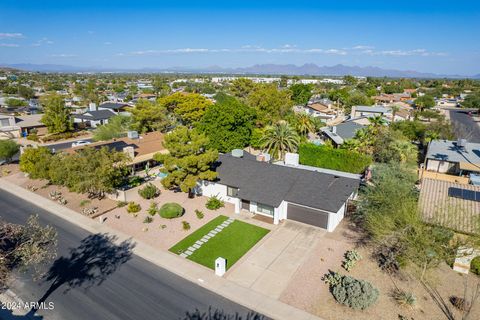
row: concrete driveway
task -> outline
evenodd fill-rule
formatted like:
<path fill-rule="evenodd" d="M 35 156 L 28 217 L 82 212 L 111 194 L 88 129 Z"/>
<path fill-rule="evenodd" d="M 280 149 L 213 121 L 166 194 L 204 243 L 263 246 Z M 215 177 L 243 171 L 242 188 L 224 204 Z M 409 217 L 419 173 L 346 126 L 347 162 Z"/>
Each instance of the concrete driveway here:
<path fill-rule="evenodd" d="M 309 255 L 320 239 L 327 231 L 292 221 L 285 221 L 281 226 L 271 232 L 271 234 L 259 245 L 253 249 L 227 273 L 226 278 L 240 285 L 266 295 L 277 300 L 297 270 Z"/>

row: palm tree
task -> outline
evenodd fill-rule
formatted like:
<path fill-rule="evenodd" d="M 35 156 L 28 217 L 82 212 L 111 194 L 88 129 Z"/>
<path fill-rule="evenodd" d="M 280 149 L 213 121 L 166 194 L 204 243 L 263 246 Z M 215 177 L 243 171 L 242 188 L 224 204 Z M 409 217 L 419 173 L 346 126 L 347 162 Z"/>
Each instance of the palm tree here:
<path fill-rule="evenodd" d="M 274 158 L 283 160 L 286 152 L 294 152 L 297 148 L 300 140 L 298 135 L 295 130 L 290 127 L 286 121 L 280 121 L 272 126 L 267 127 L 261 140 L 264 149 L 274 157 Z"/>
<path fill-rule="evenodd" d="M 309 132 L 310 133 L 314 133 L 315 131 L 315 125 L 313 120 L 312 117 L 304 113 L 303 113 L 296 115 L 296 129 L 299 134 L 303 136 L 307 136 Z"/>
<path fill-rule="evenodd" d="M 392 113 L 392 122 L 390 123 L 394 123 L 395 121 L 395 117 L 397 113 L 400 109 L 399 106 L 398 106 L 395 105 L 391 107 Z"/>

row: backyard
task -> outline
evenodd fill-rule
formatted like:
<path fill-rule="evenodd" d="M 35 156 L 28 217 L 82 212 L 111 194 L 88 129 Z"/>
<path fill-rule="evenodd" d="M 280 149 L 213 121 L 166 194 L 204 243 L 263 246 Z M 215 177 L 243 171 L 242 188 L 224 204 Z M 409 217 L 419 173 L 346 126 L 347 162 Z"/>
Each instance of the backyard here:
<path fill-rule="evenodd" d="M 244 222 L 232 219 L 230 224 L 225 225 L 229 218 L 223 215 L 214 219 L 169 249 L 172 253 L 181 254 L 187 251 L 191 248 L 200 245 L 199 248 L 194 251 L 186 258 L 212 269 L 213 269 L 215 258 L 222 257 L 227 260 L 227 270 L 231 267 L 247 252 L 270 231 L 269 230 Z M 212 231 L 219 230 L 218 227 L 223 225 L 223 228 L 212 236 Z"/>

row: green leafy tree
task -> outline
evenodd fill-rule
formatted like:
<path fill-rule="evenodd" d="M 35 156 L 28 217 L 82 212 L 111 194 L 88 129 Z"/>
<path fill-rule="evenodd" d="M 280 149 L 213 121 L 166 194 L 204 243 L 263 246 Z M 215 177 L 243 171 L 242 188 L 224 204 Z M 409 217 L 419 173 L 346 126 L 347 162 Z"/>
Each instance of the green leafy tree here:
<path fill-rule="evenodd" d="M 47 147 L 31 148 L 25 148 L 20 158 L 19 166 L 21 171 L 29 174 L 30 177 L 34 179 L 49 179 L 49 171 L 50 165 L 54 162 L 52 161 L 53 157 L 51 152 Z"/>
<path fill-rule="evenodd" d="M 15 141 L 11 140 L 0 140 L 0 159 L 5 160 L 7 163 L 10 162 L 14 155 L 15 156 L 19 151 L 19 146 Z"/>
<path fill-rule="evenodd" d="M 19 107 L 28 106 L 28 102 L 27 101 L 13 98 L 9 98 L 5 100 L 6 105 L 10 107 Z"/>
<path fill-rule="evenodd" d="M 475 108 L 479 110 L 480 110 L 480 93 L 473 93 L 475 94 L 470 94 L 467 96 L 462 104 L 463 107 L 468 108 Z"/>
<path fill-rule="evenodd" d="M 73 129 L 73 125 L 69 109 L 66 107 L 62 96 L 54 94 L 50 94 L 42 97 L 41 102 L 44 110 L 44 114 L 41 119 L 41 121 L 47 128 L 49 133 L 63 133 L 69 131 Z"/>
<path fill-rule="evenodd" d="M 431 108 L 435 106 L 435 101 L 433 97 L 429 95 L 424 95 L 420 97 L 418 97 L 415 101 L 415 105 L 421 112 L 422 110 Z"/>
<path fill-rule="evenodd" d="M 132 115 L 132 123 L 131 128 L 140 132 L 157 131 L 165 131 L 169 124 L 170 123 L 167 117 L 167 111 L 165 107 L 159 103 L 154 103 L 144 99 L 140 99 L 130 111 Z"/>
<path fill-rule="evenodd" d="M 280 121 L 272 126 L 267 127 L 262 138 L 262 147 L 276 159 L 280 159 L 283 160 L 287 152 L 295 152 L 299 144 L 300 138 L 296 132 L 286 121 Z"/>
<path fill-rule="evenodd" d="M 163 172 L 168 173 L 166 177 L 162 179 L 163 186 L 169 189 L 178 188 L 184 192 L 191 193 L 199 180 L 214 180 L 218 174 L 210 169 L 212 165 L 218 158 L 218 150 L 207 149 L 209 142 L 207 137 L 196 129 L 190 129 L 182 126 L 177 128 L 165 137 L 164 145 L 168 150 L 169 154 L 155 154 L 154 159 L 164 164 Z"/>
<path fill-rule="evenodd" d="M 295 84 L 294 84 L 289 88 L 292 93 L 291 98 L 296 104 L 301 105 L 306 105 L 312 95 L 312 85 L 308 84 L 304 84 L 299 83 Z"/>
<path fill-rule="evenodd" d="M 249 144 L 252 130 L 254 126 L 255 115 L 255 111 L 251 108 L 241 103 L 233 97 L 229 97 L 221 102 L 207 108 L 206 112 L 199 126 L 200 130 L 204 132 L 209 139 L 209 148 L 217 150 L 221 152 L 228 152 L 236 148 L 242 149 Z"/>
<path fill-rule="evenodd" d="M 38 220 L 38 216 L 30 216 L 25 225 L 12 224 L 5 221 L 0 221 L 0 243 L 3 243 L 0 247 L 0 288 L 4 289 L 8 288 L 8 284 L 13 274 L 17 271 L 24 271 L 33 269 L 35 271 L 34 276 L 39 275 L 42 268 L 52 261 L 56 257 L 57 234 L 54 228 L 50 226 L 41 226 Z"/>
<path fill-rule="evenodd" d="M 125 134 L 129 129 L 131 125 L 132 119 L 130 116 L 119 115 L 115 115 L 109 119 L 108 123 L 97 127 L 93 133 L 93 139 L 96 141 L 103 141 L 121 137 L 125 135 Z"/>
<path fill-rule="evenodd" d="M 25 99 L 30 99 L 34 98 L 35 94 L 34 95 L 34 90 L 31 88 L 23 85 L 19 85 L 18 87 L 17 94 L 21 97 Z"/>
<path fill-rule="evenodd" d="M 183 125 L 191 125 L 199 122 L 205 113 L 206 108 L 212 105 L 213 103 L 200 94 L 192 93 L 184 93 L 178 92 L 173 94 L 159 99 L 158 103 L 166 108 L 169 112 L 173 112 Z"/>
<path fill-rule="evenodd" d="M 291 98 L 291 94 L 289 90 L 279 90 L 275 84 L 264 84 L 256 87 L 249 95 L 247 99 L 248 105 L 256 109 L 259 122 L 263 124 L 270 124 L 283 118 L 290 112 L 293 104 Z"/>
<path fill-rule="evenodd" d="M 234 96 L 243 100 L 247 98 L 251 92 L 255 89 L 256 85 L 251 79 L 245 78 L 237 78 L 231 82 L 229 89 L 230 91 Z"/>

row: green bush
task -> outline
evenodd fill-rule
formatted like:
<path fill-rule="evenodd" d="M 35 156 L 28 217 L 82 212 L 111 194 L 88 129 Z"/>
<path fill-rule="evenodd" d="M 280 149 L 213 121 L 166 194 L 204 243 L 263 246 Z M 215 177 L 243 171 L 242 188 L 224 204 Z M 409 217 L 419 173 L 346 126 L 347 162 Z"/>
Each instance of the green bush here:
<path fill-rule="evenodd" d="M 186 221 L 182 221 L 183 229 L 184 230 L 186 231 L 190 229 L 191 228 L 190 224 Z"/>
<path fill-rule="evenodd" d="M 362 173 L 372 162 L 372 157 L 357 152 L 344 149 L 336 149 L 326 146 L 319 146 L 309 143 L 299 145 L 299 160 L 301 164 L 306 165 L 323 168 L 354 173 Z"/>
<path fill-rule="evenodd" d="M 157 203 L 153 202 L 150 205 L 150 206 L 147 212 L 150 216 L 153 216 L 158 213 L 158 207 Z"/>
<path fill-rule="evenodd" d="M 197 209 L 196 208 L 195 213 L 198 219 L 203 219 L 204 217 L 204 213 L 201 211 Z"/>
<path fill-rule="evenodd" d="M 480 256 L 478 256 L 473 259 L 472 260 L 470 266 L 470 270 L 474 273 L 478 275 L 480 275 Z"/>
<path fill-rule="evenodd" d="M 379 291 L 369 282 L 362 280 L 358 280 L 352 277 L 340 275 L 334 272 L 331 272 L 324 276 L 323 280 L 328 283 L 332 294 L 338 302 L 347 306 L 353 309 L 358 309 L 363 310 L 375 303 L 379 295 Z"/>
<path fill-rule="evenodd" d="M 152 183 L 148 183 L 146 186 L 138 190 L 139 195 L 143 198 L 146 199 L 152 199 L 158 196 L 160 193 L 159 189 L 154 185 Z"/>
<path fill-rule="evenodd" d="M 179 217 L 183 215 L 184 210 L 179 204 L 175 203 L 166 203 L 160 208 L 159 213 L 161 217 L 169 219 L 175 218 Z"/>
<path fill-rule="evenodd" d="M 117 201 L 117 207 L 120 208 L 125 206 L 128 205 L 128 202 L 124 201 Z"/>
<path fill-rule="evenodd" d="M 144 218 L 143 223 L 148 224 L 152 222 L 153 222 L 153 218 L 150 216 L 148 216 Z"/>
<path fill-rule="evenodd" d="M 395 289 L 397 290 L 394 290 L 392 295 L 396 302 L 401 306 L 403 306 L 414 307 L 417 301 L 416 297 L 413 293 L 404 291 L 399 289 Z"/>
<path fill-rule="evenodd" d="M 216 210 L 222 207 L 224 207 L 224 201 L 223 201 L 216 196 L 211 196 L 206 203 L 206 208 L 212 210 Z"/>
<path fill-rule="evenodd" d="M 80 206 L 83 207 L 86 205 L 91 203 L 91 201 L 89 200 L 83 200 L 80 202 Z"/>
<path fill-rule="evenodd" d="M 141 205 L 134 202 L 129 202 L 127 208 L 127 212 L 130 213 L 136 213 L 140 211 L 141 209 Z"/>
<path fill-rule="evenodd" d="M 349 250 L 345 253 L 344 258 L 345 258 L 342 264 L 342 266 L 345 270 L 349 272 L 355 266 L 356 262 L 363 258 L 361 256 L 356 250 Z"/>

